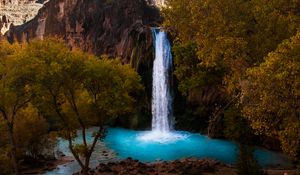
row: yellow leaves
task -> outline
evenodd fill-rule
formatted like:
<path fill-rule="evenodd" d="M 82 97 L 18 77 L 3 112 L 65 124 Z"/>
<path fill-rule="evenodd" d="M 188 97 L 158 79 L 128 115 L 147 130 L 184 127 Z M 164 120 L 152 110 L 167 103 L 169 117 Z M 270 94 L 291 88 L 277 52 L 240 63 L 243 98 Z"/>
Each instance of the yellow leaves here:
<path fill-rule="evenodd" d="M 300 75 L 300 59 L 296 59 L 300 57 L 300 38 L 299 40 L 300 32 L 289 40 L 283 42 L 278 48 L 278 49 L 271 53 L 265 58 L 265 62 L 260 65 L 260 66 L 249 69 L 247 72 L 249 84 L 248 88 L 243 88 L 242 90 L 248 101 L 244 102 L 244 108 L 243 113 L 251 122 L 251 126 L 259 132 L 269 136 L 277 137 L 281 142 L 283 150 L 292 156 L 296 156 L 297 151 L 300 147 L 299 138 L 300 140 L 300 121 L 299 117 L 294 117 L 300 115 L 300 111 L 295 109 L 299 108 L 300 100 L 299 92 L 298 94 L 296 89 L 299 89 Z"/>
<path fill-rule="evenodd" d="M 86 88 L 87 86 L 90 94 L 95 96 L 96 98 L 94 102 L 98 109 L 103 115 L 114 116 L 121 114 L 128 111 L 126 106 L 131 106 L 133 100 L 129 93 L 136 92 L 142 89 L 141 85 L 139 83 L 140 79 L 136 72 L 127 65 L 122 65 L 121 62 L 104 59 L 101 60 L 89 60 L 90 62 L 88 65 L 87 70 L 88 78 L 84 83 Z"/>
<path fill-rule="evenodd" d="M 83 144 L 76 144 L 74 147 L 74 151 L 83 158 L 87 157 L 86 156 L 86 154 L 88 151 L 90 149 Z"/>
<path fill-rule="evenodd" d="M 282 149 L 290 155 L 294 157 L 296 157 L 298 154 L 300 142 L 300 126 L 299 121 L 289 121 L 286 123 L 287 125 L 283 130 L 279 132 L 279 138 L 281 142 L 282 146 Z"/>
<path fill-rule="evenodd" d="M 15 123 L 15 128 L 14 126 L 15 131 L 14 136 L 17 143 L 19 154 L 25 154 L 23 153 L 27 151 L 33 154 L 37 154 L 41 153 L 35 151 L 41 151 L 43 150 L 37 148 L 42 148 L 42 143 L 43 139 L 47 138 L 46 136 L 48 132 L 48 124 L 44 118 L 40 116 L 39 117 L 38 111 L 32 104 L 28 104 L 28 105 L 19 111 L 16 118 Z M 43 143 L 44 146 L 48 144 Z M 30 156 L 34 156 L 36 155 L 32 155 Z"/>

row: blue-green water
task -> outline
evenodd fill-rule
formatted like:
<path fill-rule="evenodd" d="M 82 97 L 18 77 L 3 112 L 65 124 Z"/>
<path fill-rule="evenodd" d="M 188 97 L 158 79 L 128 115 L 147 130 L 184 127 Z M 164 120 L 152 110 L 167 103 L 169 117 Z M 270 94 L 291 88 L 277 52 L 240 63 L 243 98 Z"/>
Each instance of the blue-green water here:
<path fill-rule="evenodd" d="M 147 131 L 136 131 L 119 128 L 109 128 L 106 137 L 103 142 L 99 142 L 93 154 L 90 167 L 92 168 L 103 162 L 115 161 L 120 159 L 124 159 L 129 157 L 145 162 L 152 162 L 162 160 L 174 160 L 184 158 L 197 158 L 201 159 L 206 158 L 218 160 L 228 164 L 235 164 L 238 152 L 238 146 L 234 142 L 217 139 L 211 139 L 203 135 L 188 132 L 178 131 L 174 132 L 169 135 L 163 135 L 160 133 L 154 133 Z M 255 148 L 255 156 L 261 165 L 266 166 L 279 166 L 286 167 L 290 166 L 290 161 L 284 155 L 259 148 Z M 71 162 L 67 164 L 59 166 L 54 170 L 45 173 L 45 175 L 68 175 L 80 171 L 79 165 L 75 162 Z M 59 140 L 59 148 L 65 155 L 70 156 L 70 152 L 68 149 L 67 142 L 63 140 Z M 87 133 L 89 142 L 92 142 L 92 131 L 95 129 L 90 129 Z M 103 157 L 102 153 L 103 149 L 110 153 L 111 156 L 107 157 Z M 76 141 L 80 141 L 81 136 L 79 135 L 79 139 Z"/>
<path fill-rule="evenodd" d="M 178 136 L 183 136 L 178 139 L 162 142 L 140 141 L 142 136 L 149 133 L 145 132 L 117 128 L 110 129 L 105 140 L 106 145 L 115 151 L 120 158 L 125 158 L 130 157 L 145 162 L 151 162 L 159 160 L 173 160 L 190 157 L 197 158 L 209 158 L 218 160 L 228 164 L 235 164 L 238 152 L 238 147 L 236 143 L 229 141 L 217 139 L 211 139 L 206 136 L 198 134 L 180 131 L 172 132 Z M 281 154 L 257 148 L 256 147 L 255 154 L 260 164 L 266 166 L 270 165 L 272 166 L 283 165 L 289 162 L 287 158 Z"/>

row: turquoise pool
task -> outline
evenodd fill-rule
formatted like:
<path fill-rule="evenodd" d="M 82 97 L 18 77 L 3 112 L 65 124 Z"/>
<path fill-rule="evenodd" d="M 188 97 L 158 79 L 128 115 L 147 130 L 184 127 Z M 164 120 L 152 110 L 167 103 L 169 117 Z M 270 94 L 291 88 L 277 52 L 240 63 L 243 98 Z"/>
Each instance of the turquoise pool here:
<path fill-rule="evenodd" d="M 149 131 L 137 131 L 120 128 L 109 128 L 106 137 L 103 141 L 99 141 L 93 154 L 90 166 L 91 168 L 95 167 L 102 162 L 116 161 L 130 157 L 145 162 L 152 162 L 164 160 L 173 160 L 192 157 L 201 159 L 206 158 L 218 160 L 228 164 L 235 164 L 238 153 L 238 147 L 236 143 L 229 141 L 218 139 L 210 139 L 204 135 L 182 131 L 177 131 L 164 135 L 161 133 L 153 133 Z M 260 148 L 256 148 L 254 154 L 260 164 L 264 166 L 281 166 L 285 167 L 290 166 L 290 162 L 287 157 L 279 153 L 273 152 Z M 67 164 L 58 166 L 55 170 L 46 172 L 45 175 L 68 175 L 80 171 L 79 165 L 75 161 Z M 67 141 L 60 139 L 58 147 L 65 155 L 70 156 L 72 155 L 69 150 Z M 92 140 L 92 133 L 94 129 L 93 128 L 88 130 L 88 134 L 87 138 L 90 143 Z M 104 150 L 112 156 L 107 157 L 103 157 L 102 152 Z M 75 141 L 80 143 L 81 139 L 80 134 Z"/>

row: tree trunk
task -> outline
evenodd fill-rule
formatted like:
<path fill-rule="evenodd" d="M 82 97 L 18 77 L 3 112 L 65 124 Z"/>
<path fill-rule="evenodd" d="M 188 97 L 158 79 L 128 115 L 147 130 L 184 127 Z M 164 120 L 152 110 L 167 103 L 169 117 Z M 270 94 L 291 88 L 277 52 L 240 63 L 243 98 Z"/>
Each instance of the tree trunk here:
<path fill-rule="evenodd" d="M 82 170 L 82 174 L 87 175 L 89 175 L 89 167 L 87 163 L 84 168 Z"/>
<path fill-rule="evenodd" d="M 15 175 L 19 175 L 20 174 L 19 172 L 17 158 L 16 147 L 14 138 L 13 133 L 13 124 L 8 122 L 7 124 L 8 128 L 8 134 L 9 140 L 11 147 L 11 159 L 14 170 L 14 173 Z"/>
<path fill-rule="evenodd" d="M 89 165 L 91 154 L 87 154 L 89 155 L 86 155 L 85 162 L 85 168 L 83 169 L 86 169 L 84 170 L 88 172 L 90 168 L 89 169 Z"/>

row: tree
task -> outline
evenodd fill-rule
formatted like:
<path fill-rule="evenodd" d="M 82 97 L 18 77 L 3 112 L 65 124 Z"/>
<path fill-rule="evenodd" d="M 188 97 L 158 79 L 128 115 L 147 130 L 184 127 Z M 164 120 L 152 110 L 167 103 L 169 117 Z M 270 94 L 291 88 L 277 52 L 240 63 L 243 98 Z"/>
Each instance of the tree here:
<path fill-rule="evenodd" d="M 89 106 L 92 110 L 96 116 L 91 119 L 92 123 L 99 128 L 97 133 L 96 133 L 92 144 L 90 148 L 84 155 L 86 158 L 86 165 L 88 165 L 90 157 L 97 141 L 103 134 L 104 129 L 103 127 L 107 122 L 120 115 L 128 113 L 132 111 L 135 103 L 134 94 L 137 94 L 143 89 L 140 83 L 140 78 L 136 72 L 128 65 L 123 65 L 118 61 L 114 60 L 110 60 L 103 58 L 100 60 L 93 57 L 88 60 L 86 70 L 86 78 L 83 83 L 83 84 L 87 91 L 88 95 L 90 99 Z M 88 146 L 84 144 L 85 149 Z"/>
<path fill-rule="evenodd" d="M 8 143 L 7 140 L 7 134 L 6 123 L 5 121 L 1 116 L 0 121 L 0 156 L 0 174 L 12 174 L 13 167 L 12 169 L 11 165 L 11 161 Z"/>
<path fill-rule="evenodd" d="M 22 64 L 27 70 L 27 74 L 33 75 L 32 87 L 37 94 L 34 103 L 39 109 L 43 113 L 49 117 L 60 119 L 60 130 L 61 136 L 68 140 L 70 150 L 81 167 L 84 174 L 88 174 L 90 157 L 99 138 L 103 136 L 104 129 L 103 127 L 107 120 L 111 118 L 131 111 L 134 103 L 134 99 L 132 95 L 137 91 L 141 89 L 140 79 L 136 72 L 127 65 L 123 65 L 119 62 L 115 61 L 110 61 L 106 59 L 100 60 L 94 56 L 85 54 L 80 51 L 71 51 L 64 45 L 63 41 L 51 38 L 48 38 L 42 41 L 31 41 L 24 51 Z M 86 129 L 90 126 L 97 126 L 98 130 L 94 135 L 93 143 L 89 143 L 86 138 Z M 76 136 L 76 129 L 81 129 L 82 139 L 82 144 L 77 144 L 72 141 Z"/>
<path fill-rule="evenodd" d="M 244 105 L 243 114 L 251 123 L 252 128 L 256 130 L 259 133 L 279 139 L 283 150 L 290 155 L 299 159 L 300 147 L 300 72 L 300 32 L 289 40 L 285 40 L 275 51 L 270 53 L 262 64 L 257 67 L 252 68 L 247 71 L 247 80 L 242 89 L 242 104 Z"/>
<path fill-rule="evenodd" d="M 237 174 L 240 175 L 264 175 L 266 174 L 262 169 L 258 163 L 253 153 L 254 153 L 254 148 L 251 146 L 250 146 L 239 144 L 239 154 L 237 160 L 236 166 L 237 168 Z"/>
<path fill-rule="evenodd" d="M 28 102 L 32 99 L 32 95 L 27 84 L 26 77 L 21 73 L 21 69 L 16 62 L 18 58 L 16 55 L 19 50 L 20 50 L 20 46 L 16 44 L 12 45 L 4 41 L 0 42 L 0 115 L 6 124 L 9 141 L 11 149 L 10 150 L 12 163 L 14 170 L 15 174 L 19 174 L 17 156 L 16 143 L 14 137 L 14 126 L 16 117 L 21 109 L 26 106 Z"/>
<path fill-rule="evenodd" d="M 192 108 L 197 105 L 201 116 L 211 115 L 207 118 L 210 128 L 214 128 L 210 124 L 219 122 L 221 123 L 224 112 L 230 107 L 238 105 L 242 87 L 245 79 L 247 69 L 259 65 L 269 53 L 275 49 L 284 40 L 294 35 L 300 27 L 299 1 L 271 0 L 222 0 L 168 0 L 166 6 L 161 10 L 164 17 L 164 27 L 169 30 L 174 40 L 175 74 L 179 81 L 179 89 L 182 94 L 186 96 L 188 103 L 193 103 Z M 216 105 L 204 105 L 203 100 L 206 94 L 210 99 L 210 104 L 218 104 Z M 207 94 L 219 94 L 218 98 L 216 96 Z"/>
<path fill-rule="evenodd" d="M 14 129 L 15 130 L 14 137 L 16 141 L 17 151 L 18 155 L 23 156 L 21 157 L 28 158 L 34 161 L 39 161 L 39 159 L 48 159 L 48 158 L 52 159 L 55 157 L 54 152 L 54 148 L 56 144 L 56 139 L 54 134 L 48 134 L 48 124 L 46 120 L 39 114 L 37 109 L 33 105 L 29 103 L 26 107 L 20 110 L 16 118 Z"/>

